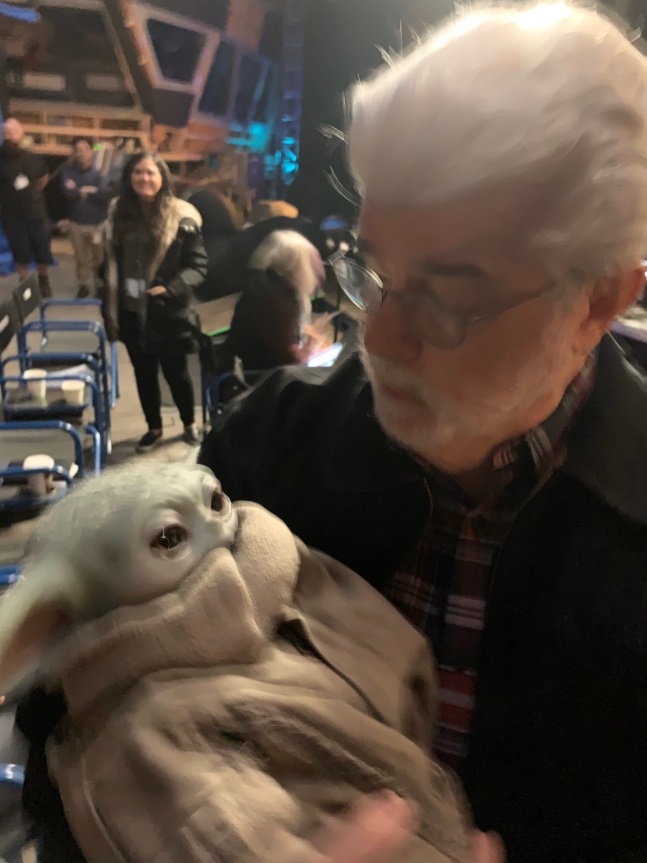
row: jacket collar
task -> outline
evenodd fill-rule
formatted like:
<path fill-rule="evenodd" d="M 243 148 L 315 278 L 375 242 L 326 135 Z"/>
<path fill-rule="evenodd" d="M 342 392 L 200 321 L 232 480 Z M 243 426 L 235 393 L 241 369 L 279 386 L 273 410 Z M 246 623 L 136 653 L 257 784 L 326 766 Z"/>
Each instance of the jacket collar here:
<path fill-rule="evenodd" d="M 627 362 L 621 349 L 611 336 L 606 335 L 600 344 L 597 373 L 592 392 L 567 437 L 567 457 L 563 470 L 624 516 L 641 524 L 647 524 L 647 380 Z M 374 417 L 371 390 L 358 358 L 355 354 L 327 382 L 332 385 L 335 378 L 352 406 L 343 420 L 328 465 L 326 487 L 342 493 L 361 494 L 377 493 L 420 480 L 423 473 L 415 461 L 383 432 Z M 339 379 L 348 376 L 347 383 Z"/>
<path fill-rule="evenodd" d="M 596 380 L 592 393 L 568 437 L 568 453 L 564 470 L 612 507 L 635 522 L 647 525 L 647 378 L 630 365 L 620 347 L 608 334 L 601 342 Z"/>
<path fill-rule="evenodd" d="M 170 199 L 165 225 L 155 255 L 151 261 L 148 274 L 149 284 L 159 270 L 170 247 L 177 236 L 180 224 L 183 219 L 190 219 L 196 223 L 197 227 L 201 228 L 202 220 L 197 210 L 189 203 L 176 197 Z"/>

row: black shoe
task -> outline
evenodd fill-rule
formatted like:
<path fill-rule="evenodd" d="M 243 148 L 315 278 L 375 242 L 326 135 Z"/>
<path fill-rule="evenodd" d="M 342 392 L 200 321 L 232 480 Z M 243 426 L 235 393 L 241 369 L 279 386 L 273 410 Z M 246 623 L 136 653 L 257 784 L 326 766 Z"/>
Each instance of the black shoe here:
<path fill-rule="evenodd" d="M 76 299 L 84 299 L 90 297 L 91 293 L 90 289 L 86 286 L 80 286 L 78 290 L 76 295 Z"/>
<path fill-rule="evenodd" d="M 39 274 L 38 278 L 40 294 L 43 299 L 50 299 L 52 296 L 52 292 L 49 277 L 44 275 Z"/>
<path fill-rule="evenodd" d="M 199 432 L 196 426 L 192 426 L 185 428 L 182 438 L 183 441 L 193 446 L 197 446 L 201 444 L 202 440 Z"/>
<path fill-rule="evenodd" d="M 152 431 L 149 430 L 139 441 L 136 446 L 136 452 L 141 454 L 149 452 L 162 440 L 162 432 Z"/>

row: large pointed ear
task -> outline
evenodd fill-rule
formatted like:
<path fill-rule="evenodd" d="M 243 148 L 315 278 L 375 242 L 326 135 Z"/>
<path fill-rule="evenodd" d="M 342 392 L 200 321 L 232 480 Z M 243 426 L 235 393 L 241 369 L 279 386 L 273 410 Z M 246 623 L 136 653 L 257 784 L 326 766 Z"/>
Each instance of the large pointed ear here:
<path fill-rule="evenodd" d="M 0 601 L 0 695 L 9 692 L 37 667 L 60 632 L 71 623 L 72 593 L 74 586 L 73 574 L 66 570 L 64 563 L 58 561 L 47 567 L 41 562 L 33 568 L 28 567 L 19 581 L 3 595 Z"/>

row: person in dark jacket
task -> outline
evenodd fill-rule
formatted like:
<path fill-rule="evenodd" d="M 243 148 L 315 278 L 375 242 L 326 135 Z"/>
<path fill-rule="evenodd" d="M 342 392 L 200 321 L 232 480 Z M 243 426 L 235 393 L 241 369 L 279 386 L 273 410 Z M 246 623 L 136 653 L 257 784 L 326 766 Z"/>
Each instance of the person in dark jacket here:
<path fill-rule="evenodd" d="M 457 768 L 479 829 L 501 834 L 509 863 L 641 863 L 647 859 L 647 379 L 628 364 L 607 331 L 613 320 L 634 303 L 643 287 L 642 249 L 647 233 L 647 69 L 643 56 L 615 25 L 588 7 L 551 4 L 463 8 L 458 19 L 354 91 L 351 99 L 350 160 L 363 193 L 359 252 L 333 263 L 348 296 L 367 311 L 364 362 L 355 355 L 330 375 L 295 365 L 279 371 L 226 411 L 203 446 L 200 460 L 215 471 L 230 498 L 256 501 L 280 516 L 301 539 L 355 569 L 388 597 L 428 637 L 436 652 L 441 699 L 436 725 L 437 755 Z M 358 840 L 355 859 L 366 861 L 366 844 Z M 354 859 L 336 852 L 335 863 Z"/>
<path fill-rule="evenodd" d="M 323 263 L 315 247 L 299 233 L 292 231 L 278 231 L 269 235 L 252 256 L 247 283 L 236 306 L 227 338 L 220 352 L 220 372 L 232 370 L 236 357 L 240 360 L 246 370 L 266 370 L 287 364 L 306 362 L 321 344 L 310 326 L 312 297 L 325 276 Z"/>
<path fill-rule="evenodd" d="M 441 749 L 437 752 L 461 774 L 478 828 L 502 834 L 510 863 L 636 863 L 647 858 L 646 792 L 647 752 L 644 718 L 647 713 L 647 652 L 644 641 L 647 604 L 647 381 L 628 364 L 609 335 L 598 348 L 594 387 L 560 445 L 558 458 L 510 520 L 494 560 L 486 568 L 485 624 L 483 629 L 468 753 L 460 763 Z M 293 366 L 275 373 L 227 412 L 204 442 L 199 461 L 213 469 L 232 499 L 256 501 L 282 518 L 304 541 L 352 567 L 387 596 L 425 633 L 435 645 L 444 678 L 451 681 L 442 626 L 426 605 L 430 596 L 441 606 L 446 628 L 461 607 L 458 595 L 462 542 L 474 554 L 486 546 L 468 543 L 471 535 L 493 543 L 488 525 L 500 516 L 498 492 L 489 506 L 386 435 L 376 416 L 376 400 L 359 357 L 354 357 L 328 377 L 321 370 Z M 453 501 L 465 533 L 459 538 L 453 533 L 449 501 Z M 560 418 L 560 408 L 539 429 L 548 429 Z M 440 517 L 440 541 L 434 539 L 434 527 Z M 441 731 L 450 725 L 441 710 Z M 528 448 L 535 435 L 521 438 Z"/>
<path fill-rule="evenodd" d="M 173 195 L 168 167 L 156 153 L 138 153 L 130 159 L 124 170 L 121 193 L 111 207 L 106 234 L 106 251 L 104 317 L 108 337 L 112 340 L 119 338 L 125 345 L 134 369 L 138 392 L 148 429 L 137 445 L 137 452 L 148 452 L 162 439 L 162 429 L 159 372 L 160 367 L 167 381 L 184 427 L 184 440 L 193 444 L 199 440 L 194 413 L 194 393 L 188 366 L 188 355 L 195 351 L 199 321 L 194 305 L 194 292 L 203 281 L 207 270 L 207 258 L 200 232 L 201 219 L 194 207 Z"/>
<path fill-rule="evenodd" d="M 94 294 L 98 286 L 99 270 L 103 262 L 103 228 L 107 217 L 108 199 L 107 181 L 105 175 L 94 166 L 93 141 L 86 137 L 77 137 L 72 144 L 73 153 L 71 161 L 61 169 L 61 187 L 68 204 L 69 233 L 74 251 L 78 289 L 77 298 L 84 298 Z"/>
<path fill-rule="evenodd" d="M 223 239 L 210 260 L 209 273 L 201 292 L 201 299 L 206 301 L 234 293 L 242 292 L 248 282 L 249 269 L 252 258 L 258 249 L 271 234 L 280 231 L 294 231 L 300 233 L 322 252 L 325 252 L 322 232 L 306 219 L 300 217 L 294 218 L 283 216 L 276 216 L 251 225 Z"/>
<path fill-rule="evenodd" d="M 627 361 L 607 330 L 644 288 L 642 254 L 647 228 L 647 138 L 644 115 L 647 74 L 644 58 L 615 26 L 591 9 L 560 5 L 475 9 L 352 93 L 348 154 L 364 198 L 357 251 L 337 257 L 332 266 L 349 298 L 367 313 L 363 360 L 352 358 L 327 378 L 295 366 L 275 374 L 226 412 L 203 446 L 200 460 L 215 471 L 229 497 L 259 502 L 281 517 L 302 540 L 342 561 L 376 586 L 428 637 L 436 653 L 441 699 L 436 725 L 436 754 L 460 775 L 478 828 L 501 834 L 509 863 L 637 863 L 647 858 L 647 379 Z"/>
<path fill-rule="evenodd" d="M 49 172 L 44 159 L 23 146 L 25 134 L 21 122 L 11 117 L 6 119 L 2 127 L 3 142 L 0 148 L 0 206 L 3 228 L 11 250 L 18 277 L 22 282 L 32 263 L 36 265 L 40 290 L 43 297 L 51 297 L 51 287 L 49 279 L 49 268 L 52 262 L 50 244 L 50 229 L 44 193 L 49 177 Z"/>

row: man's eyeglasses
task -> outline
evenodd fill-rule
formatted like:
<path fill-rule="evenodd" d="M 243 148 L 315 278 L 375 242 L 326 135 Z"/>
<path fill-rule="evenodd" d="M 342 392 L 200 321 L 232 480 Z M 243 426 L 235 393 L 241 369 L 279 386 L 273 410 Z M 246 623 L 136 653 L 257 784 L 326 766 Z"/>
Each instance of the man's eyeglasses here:
<path fill-rule="evenodd" d="M 337 251 L 328 260 L 342 290 L 349 300 L 358 308 L 369 315 L 378 312 L 388 296 L 397 302 L 412 334 L 423 341 L 444 349 L 458 348 L 465 340 L 471 327 L 479 323 L 494 319 L 505 312 L 522 305 L 547 293 L 556 285 L 553 281 L 534 292 L 495 305 L 483 313 L 475 315 L 450 307 L 426 286 L 422 288 L 410 287 L 403 291 L 393 291 L 387 290 L 378 274 L 342 251 Z"/>

